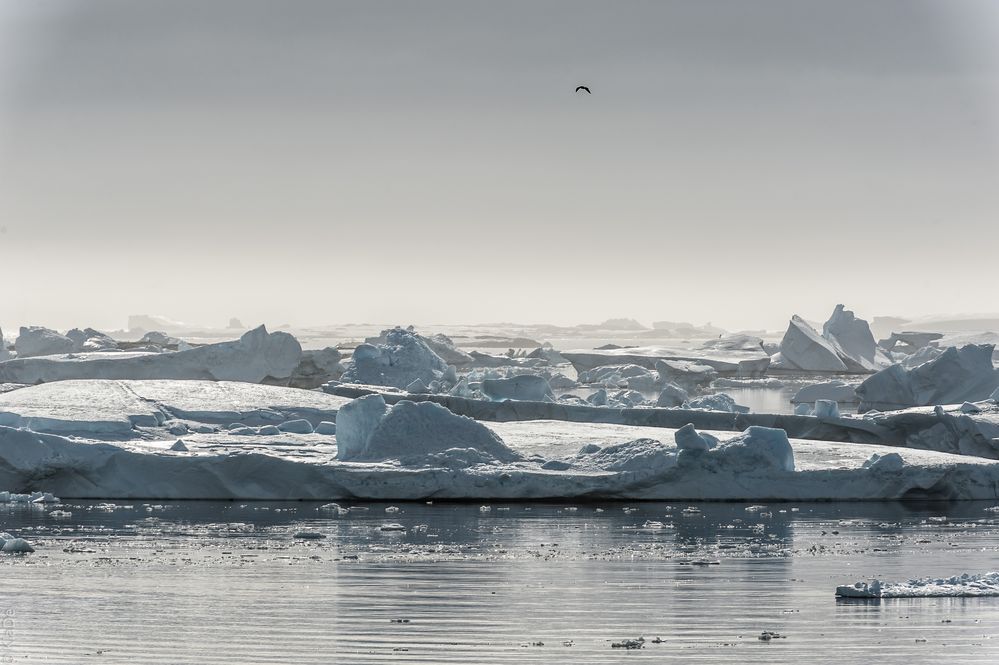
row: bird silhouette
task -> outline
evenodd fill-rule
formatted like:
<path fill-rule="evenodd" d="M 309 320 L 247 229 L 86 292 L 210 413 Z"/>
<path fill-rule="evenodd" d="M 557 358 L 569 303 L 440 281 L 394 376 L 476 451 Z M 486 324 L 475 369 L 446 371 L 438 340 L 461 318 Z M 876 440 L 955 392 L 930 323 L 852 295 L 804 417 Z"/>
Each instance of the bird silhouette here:
<path fill-rule="evenodd" d="M 578 93 L 581 89 L 589 94 L 592 94 L 588 86 L 585 86 L 581 85 L 576 87 L 575 92 L 577 92 Z"/>

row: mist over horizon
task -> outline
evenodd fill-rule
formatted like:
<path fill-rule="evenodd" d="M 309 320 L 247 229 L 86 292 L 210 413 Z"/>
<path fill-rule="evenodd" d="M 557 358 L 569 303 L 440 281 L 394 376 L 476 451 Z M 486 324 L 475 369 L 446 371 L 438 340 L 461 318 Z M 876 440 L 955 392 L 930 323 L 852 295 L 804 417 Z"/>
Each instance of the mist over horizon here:
<path fill-rule="evenodd" d="M 841 302 L 864 318 L 995 311 L 985 286 L 994 280 L 994 243 L 969 240 L 992 237 L 999 200 L 999 28 L 999 6 L 984 0 L 822 3 L 793 1 L 666 3 L 528 2 L 339 3 L 299 0 L 277 6 L 260 1 L 130 3 L 122 0 L 0 0 L 0 325 L 121 328 L 132 312 L 222 327 L 232 317 L 271 324 L 542 322 L 568 326 L 619 317 L 711 323 L 730 330 L 782 328 L 793 313 L 821 322 Z M 592 96 L 572 92 L 578 84 L 590 85 Z"/>

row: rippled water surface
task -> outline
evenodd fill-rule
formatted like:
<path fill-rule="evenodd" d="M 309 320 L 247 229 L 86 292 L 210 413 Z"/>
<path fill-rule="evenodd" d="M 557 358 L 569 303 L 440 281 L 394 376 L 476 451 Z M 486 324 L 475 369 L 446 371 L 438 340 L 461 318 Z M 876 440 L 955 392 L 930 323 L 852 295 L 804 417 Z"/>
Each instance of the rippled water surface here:
<path fill-rule="evenodd" d="M 0 616 L 5 620 L 0 662 L 35 663 L 518 663 L 701 662 L 756 663 L 871 663 L 999 662 L 999 598 L 837 602 L 833 594 L 836 585 L 874 576 L 891 579 L 999 569 L 999 520 L 980 503 L 924 505 L 882 504 L 700 504 L 693 510 L 659 503 L 637 504 L 421 504 L 364 504 L 340 517 L 314 503 L 258 503 L 188 502 L 159 505 L 71 502 L 45 510 L 0 508 L 0 529 L 28 538 L 38 550 L 31 556 L 0 556 Z M 613 643 L 643 637 L 643 649 L 613 648 Z M 785 636 L 765 643 L 757 638 L 764 629 Z M 321 539 L 295 538 L 303 532 L 320 533 Z M 381 530 L 391 522 L 406 530 Z"/>

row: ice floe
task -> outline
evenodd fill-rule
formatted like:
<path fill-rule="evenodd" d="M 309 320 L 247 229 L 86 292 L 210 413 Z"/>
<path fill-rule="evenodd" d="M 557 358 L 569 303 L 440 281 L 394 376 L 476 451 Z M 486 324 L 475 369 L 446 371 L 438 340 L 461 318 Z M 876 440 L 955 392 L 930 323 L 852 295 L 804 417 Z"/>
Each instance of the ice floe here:
<path fill-rule="evenodd" d="M 912 579 L 901 582 L 888 582 L 875 579 L 870 582 L 860 582 L 850 585 L 837 586 L 835 596 L 847 598 L 877 599 L 935 597 L 966 597 L 999 596 L 999 571 L 979 575 L 966 573 L 948 578 L 930 578 Z"/>
<path fill-rule="evenodd" d="M 0 364 L 0 383 L 36 384 L 75 379 L 201 379 L 286 384 L 298 367 L 302 356 L 301 346 L 292 335 L 282 332 L 270 333 L 262 326 L 244 334 L 239 340 L 202 346 L 183 351 L 164 353 L 133 353 L 121 352 L 73 353 L 12 359 Z"/>

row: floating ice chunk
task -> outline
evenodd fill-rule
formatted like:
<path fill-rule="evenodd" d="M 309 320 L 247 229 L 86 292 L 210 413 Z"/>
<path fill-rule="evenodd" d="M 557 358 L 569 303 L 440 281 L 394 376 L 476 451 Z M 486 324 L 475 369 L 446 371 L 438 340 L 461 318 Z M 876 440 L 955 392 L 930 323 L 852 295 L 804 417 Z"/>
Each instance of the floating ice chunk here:
<path fill-rule="evenodd" d="M 562 471 L 568 470 L 573 467 L 571 463 L 563 460 L 548 460 L 540 467 L 545 470 Z"/>
<path fill-rule="evenodd" d="M 997 387 L 995 391 L 993 391 L 989 398 L 990 399 L 995 402 L 999 403 L 999 387 Z"/>
<path fill-rule="evenodd" d="M 187 452 L 190 450 L 182 439 L 178 439 L 170 448 L 169 451 L 180 452 Z"/>
<path fill-rule="evenodd" d="M 406 531 L 406 527 L 398 523 L 385 523 L 380 526 L 380 530 L 384 532 L 399 532 Z"/>
<path fill-rule="evenodd" d="M 58 503 L 61 501 L 52 494 L 48 492 L 42 493 L 33 493 L 30 498 L 31 503 L 42 504 L 54 503 Z"/>
<path fill-rule="evenodd" d="M 545 377 L 527 374 L 523 374 L 503 379 L 483 379 L 480 389 L 483 395 L 492 401 L 514 400 L 537 401 L 550 401 L 555 399 L 552 390 Z"/>
<path fill-rule="evenodd" d="M 674 436 L 678 449 L 683 450 L 708 450 L 716 446 L 719 441 L 714 437 L 707 434 L 701 434 L 696 431 L 693 424 L 687 424 L 675 432 Z"/>
<path fill-rule="evenodd" d="M 336 425 L 334 422 L 326 421 L 322 421 L 317 424 L 314 430 L 315 434 L 326 435 L 336 435 Z"/>
<path fill-rule="evenodd" d="M 982 575 L 964 574 L 948 578 L 933 578 L 911 579 L 904 582 L 885 582 L 875 579 L 871 583 L 859 582 L 852 585 L 845 585 L 836 587 L 836 595 L 845 598 L 906 598 L 929 597 L 964 597 L 999 596 L 999 573 L 992 572 Z"/>
<path fill-rule="evenodd" d="M 981 413 L 982 409 L 977 405 L 971 402 L 966 401 L 961 405 L 960 410 L 963 413 L 970 414 L 974 414 Z"/>
<path fill-rule="evenodd" d="M 313 433 L 314 429 L 310 422 L 304 419 L 297 419 L 295 420 L 286 421 L 277 426 L 278 430 L 285 433 L 302 434 L 309 434 Z"/>
<path fill-rule="evenodd" d="M 272 425 L 266 425 L 258 428 L 257 430 L 257 434 L 263 436 L 276 436 L 281 434 L 282 430 L 278 426 Z"/>
<path fill-rule="evenodd" d="M 794 409 L 795 415 L 800 415 L 807 416 L 812 414 L 812 407 L 807 403 L 802 402 L 796 405 Z"/>
<path fill-rule="evenodd" d="M 318 532 L 308 531 L 301 531 L 294 534 L 294 539 L 311 540 L 317 540 L 324 539 L 327 537 L 323 534 Z"/>
<path fill-rule="evenodd" d="M 350 510 L 342 507 L 336 503 L 328 503 L 320 506 L 318 510 L 331 513 L 331 515 L 339 516 L 343 516 L 349 514 Z"/>
<path fill-rule="evenodd" d="M 730 413 L 747 413 L 751 410 L 747 407 L 737 404 L 731 396 L 725 393 L 718 393 L 718 394 L 699 397 L 687 401 L 684 405 L 685 408 L 704 410 L 729 412 Z"/>
<path fill-rule="evenodd" d="M 689 393 L 674 382 L 668 382 L 663 388 L 657 400 L 656 407 L 671 408 L 680 406 L 689 399 Z"/>
<path fill-rule="evenodd" d="M 814 411 L 813 415 L 820 418 L 827 418 L 832 419 L 840 417 L 840 414 L 837 401 L 826 399 L 815 400 Z"/>
<path fill-rule="evenodd" d="M 243 436 L 255 436 L 259 434 L 259 429 L 255 427 L 243 426 L 237 426 L 231 427 L 228 431 L 229 434 Z"/>
<path fill-rule="evenodd" d="M 15 538 L 0 538 L 3 542 L 1 551 L 6 554 L 20 554 L 31 553 L 35 551 L 33 547 L 25 540 L 21 538 L 13 537 Z M 9 534 L 2 534 L 5 536 L 9 536 Z"/>

